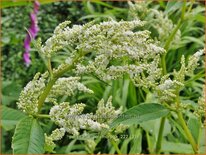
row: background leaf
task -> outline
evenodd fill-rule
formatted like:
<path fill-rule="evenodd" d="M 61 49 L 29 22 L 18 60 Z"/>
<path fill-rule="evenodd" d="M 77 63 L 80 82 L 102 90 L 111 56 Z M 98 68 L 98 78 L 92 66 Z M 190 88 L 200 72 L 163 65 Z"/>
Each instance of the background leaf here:
<path fill-rule="evenodd" d="M 162 145 L 162 149 L 161 150 L 165 152 L 180 153 L 185 153 L 189 154 L 188 153 L 192 154 L 193 152 L 192 146 L 189 144 L 171 142 L 163 141 Z"/>
<path fill-rule="evenodd" d="M 201 125 L 200 121 L 196 118 L 192 117 L 190 117 L 188 121 L 188 126 L 197 144 L 198 142 L 199 144 L 199 137 L 200 133 Z"/>
<path fill-rule="evenodd" d="M 16 128 L 15 131 L 12 143 L 13 153 L 16 154 L 43 154 L 44 152 L 44 134 L 42 129 L 36 119 L 30 117 L 26 117 L 26 118 L 22 120 L 18 123 Z"/>
<path fill-rule="evenodd" d="M 134 137 L 131 142 L 131 148 L 129 154 L 141 153 L 142 149 L 142 130 L 140 129 L 133 129 L 133 134 L 130 136 Z"/>
<path fill-rule="evenodd" d="M 9 108 L 5 106 L 1 106 L 0 108 L 2 113 L 1 123 L 2 127 L 6 130 L 10 130 L 14 128 L 17 123 L 23 118 L 26 116 L 21 112 L 17 110 L 10 108 Z"/>
<path fill-rule="evenodd" d="M 15 81 L 5 80 L 7 81 L 3 81 L 2 84 L 2 104 L 5 105 L 9 105 L 13 102 L 17 101 L 19 97 L 19 93 L 21 92 L 22 88 L 19 84 L 15 83 Z"/>

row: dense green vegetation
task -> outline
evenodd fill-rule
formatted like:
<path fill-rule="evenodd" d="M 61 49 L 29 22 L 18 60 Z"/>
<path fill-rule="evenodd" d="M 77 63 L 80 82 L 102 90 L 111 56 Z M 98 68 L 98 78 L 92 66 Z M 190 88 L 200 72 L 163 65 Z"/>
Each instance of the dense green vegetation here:
<path fill-rule="evenodd" d="M 203 124 L 205 120 L 205 98 L 204 94 L 205 68 L 204 57 L 200 50 L 204 48 L 205 42 L 205 31 L 204 3 L 200 2 L 171 1 L 165 2 L 160 0 L 141 3 L 127 2 L 104 2 L 98 1 L 86 2 L 55 2 L 41 3 L 38 15 L 38 21 L 39 31 L 36 39 L 31 42 L 31 66 L 26 66 L 23 59 L 24 48 L 23 43 L 30 23 L 29 14 L 33 8 L 32 2 L 20 3 L 15 7 L 13 2 L 4 3 L 2 11 L 2 36 L 1 40 L 2 58 L 2 103 L 1 107 L 2 117 L 1 123 L 2 131 L 1 137 L 3 154 L 17 153 L 26 154 L 32 153 L 37 154 L 49 153 L 64 154 L 76 153 L 81 154 L 101 153 L 114 154 L 126 154 L 143 153 L 147 154 L 172 153 L 205 153 L 205 128 Z M 105 122 L 96 118 L 94 122 L 100 122 L 104 125 L 108 125 L 109 129 L 96 132 L 90 131 L 91 127 L 80 128 L 77 132 L 81 133 L 79 137 L 72 132 L 66 131 L 65 135 L 61 135 L 65 126 L 61 126 L 57 119 L 49 112 L 54 107 L 53 102 L 60 109 L 59 114 L 57 110 L 54 114 L 66 120 L 62 114 L 68 112 L 67 101 L 71 105 L 70 109 L 75 109 L 76 103 L 85 103 L 83 114 L 93 113 L 96 117 L 106 113 L 111 117 L 118 113 L 119 117 Z M 123 42 L 128 43 L 131 51 L 135 50 L 136 40 L 142 42 L 137 48 L 139 53 L 144 53 L 140 58 L 134 59 L 122 50 L 117 51 L 126 55 L 124 57 L 115 55 L 110 59 L 108 56 L 109 63 L 104 67 L 103 58 L 97 56 L 101 55 L 107 58 L 107 54 L 102 54 L 101 48 L 105 50 L 100 44 L 105 41 L 100 39 L 95 41 L 96 36 L 104 36 L 103 32 L 107 30 L 109 37 L 109 30 L 114 30 L 114 35 L 107 39 L 115 38 L 115 33 L 121 38 L 126 29 L 124 22 L 121 29 L 113 25 L 126 21 L 130 23 L 136 20 L 145 21 L 144 25 L 134 27 L 130 25 L 132 30 L 138 37 L 125 40 L 131 33 L 129 28 L 126 37 L 121 40 L 116 39 L 112 45 L 119 45 Z M 81 33 L 77 33 L 81 41 L 72 43 L 74 36 L 71 40 L 67 40 L 70 44 L 63 43 L 63 47 L 53 51 L 51 58 L 40 50 L 38 38 L 43 42 L 42 47 L 47 47 L 46 40 L 52 36 L 57 37 L 53 32 L 58 25 L 65 21 L 70 21 L 71 32 L 75 31 L 75 25 L 86 25 Z M 40 71 L 43 82 L 38 77 L 32 81 L 39 87 L 34 94 L 21 95 L 27 85 L 33 78 Z M 38 113 L 30 111 L 24 107 L 19 106 L 24 99 L 32 102 L 32 97 L 37 97 L 38 101 Z M 136 69 L 143 64 L 150 65 L 136 77 L 136 73 L 130 68 L 125 69 L 124 66 L 134 65 Z M 95 63 L 85 73 L 77 74 L 75 70 L 79 71 L 75 66 L 81 65 L 90 66 L 90 61 Z M 80 79 L 57 84 L 59 77 L 79 76 Z M 103 22 L 110 24 L 111 28 L 103 27 L 101 33 L 94 28 L 94 33 L 88 29 L 94 25 L 98 28 Z M 61 89 L 65 92 L 79 87 L 71 93 L 56 97 L 56 90 Z M 56 98 L 45 101 L 49 94 L 49 86 L 57 88 L 51 91 Z M 60 26 L 58 41 L 64 41 L 62 34 L 68 32 Z M 71 70 L 57 69 L 61 64 L 65 65 Z M 56 46 L 61 43 L 53 41 L 49 47 Z M 86 43 L 94 47 L 97 43 L 97 48 L 87 48 Z M 52 131 L 60 127 L 60 130 L 52 135 Z M 88 40 L 83 37 L 88 30 Z M 109 80 L 104 78 L 105 74 L 111 76 Z M 76 109 L 81 113 L 82 104 Z M 153 61 L 156 66 L 151 69 Z M 108 107 L 104 107 L 104 101 L 106 102 Z M 117 65 L 124 68 L 115 68 Z M 77 122 L 78 118 L 70 124 Z M 94 39 L 91 44 L 89 39 Z M 110 66 L 115 66 L 112 71 Z M 149 38 L 146 37 L 149 30 Z M 48 74 L 42 74 L 48 70 Z M 121 113 L 117 112 L 120 107 Z M 70 61 L 74 63 L 70 66 Z M 161 52 L 163 48 L 165 52 Z"/>

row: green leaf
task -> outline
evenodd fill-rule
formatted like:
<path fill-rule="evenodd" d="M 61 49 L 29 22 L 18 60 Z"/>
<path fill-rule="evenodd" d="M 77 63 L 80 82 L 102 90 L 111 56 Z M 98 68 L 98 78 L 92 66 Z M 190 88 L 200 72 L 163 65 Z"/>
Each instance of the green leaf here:
<path fill-rule="evenodd" d="M 199 154 L 205 154 L 206 152 L 205 150 L 206 146 L 201 146 L 199 149 Z"/>
<path fill-rule="evenodd" d="M 151 120 L 146 122 L 140 123 L 140 126 L 146 131 L 153 135 L 157 138 L 159 130 L 160 123 L 160 119 L 155 119 L 157 120 Z M 165 136 L 169 134 L 170 132 L 171 134 L 171 126 L 168 120 L 166 119 L 164 127 L 163 136 Z"/>
<path fill-rule="evenodd" d="M 95 18 L 93 19 L 98 18 L 110 18 L 114 19 L 116 18 L 112 15 L 105 14 L 95 13 L 93 14 L 84 16 L 79 19 L 79 21 L 87 19 L 90 19 Z"/>
<path fill-rule="evenodd" d="M 184 137 L 184 140 L 186 140 L 186 136 L 187 137 L 184 131 L 180 125 L 181 124 L 177 123 L 177 121 L 171 118 L 169 118 L 170 123 L 171 121 L 172 126 L 176 127 L 180 133 L 180 135 L 183 139 Z M 179 137 L 179 139 L 180 139 L 180 138 Z"/>
<path fill-rule="evenodd" d="M 6 130 L 10 130 L 14 128 L 15 128 L 16 124 L 22 119 L 26 116 L 21 112 L 17 110 L 10 108 L 9 108 L 5 106 L 1 106 L 0 108 L 2 113 L 1 123 L 2 127 Z"/>
<path fill-rule="evenodd" d="M 123 143 L 122 144 L 121 149 L 120 149 L 122 154 L 127 154 L 129 148 L 129 144 L 131 140 L 129 139 L 124 139 Z"/>
<path fill-rule="evenodd" d="M 22 89 L 22 87 L 18 84 L 13 81 L 5 80 L 7 81 L 3 81 L 2 84 L 2 104 L 4 105 L 8 105 L 15 101 L 17 101 L 19 97 L 19 95 Z"/>
<path fill-rule="evenodd" d="M 124 84 L 122 90 L 122 99 L 121 97 L 122 102 L 122 106 L 126 107 L 127 97 L 128 99 L 128 94 L 129 90 L 128 92 L 130 81 L 131 80 L 127 79 L 125 81 L 124 79 Z"/>
<path fill-rule="evenodd" d="M 168 1 L 165 11 L 166 14 L 170 14 L 182 7 L 183 2 L 182 4 L 182 2 L 172 1 Z"/>
<path fill-rule="evenodd" d="M 138 103 L 137 100 L 137 95 L 136 88 L 132 82 L 130 81 L 129 87 L 128 90 L 128 107 L 131 107 L 132 105 L 132 107 L 136 105 Z"/>
<path fill-rule="evenodd" d="M 187 40 L 189 44 L 191 42 L 198 44 L 203 47 L 204 47 L 204 41 L 201 40 L 201 38 L 197 38 L 188 36 L 186 36 L 181 39 L 183 40 Z"/>
<path fill-rule="evenodd" d="M 41 127 L 36 119 L 30 117 L 26 117 L 18 123 L 13 137 L 12 144 L 13 153 L 16 154 L 43 154 L 44 152 L 44 135 L 43 131 Z"/>
<path fill-rule="evenodd" d="M 71 153 L 72 150 L 74 145 L 75 144 L 77 140 L 75 139 L 71 141 L 66 148 L 65 152 L 64 153 L 66 154 Z"/>
<path fill-rule="evenodd" d="M 196 20 L 200 22 L 205 23 L 205 16 L 203 15 L 197 14 L 195 17 Z"/>
<path fill-rule="evenodd" d="M 120 115 L 117 119 L 115 119 L 111 125 L 111 127 L 114 127 L 119 124 L 130 125 L 142 123 L 142 122 L 156 119 L 162 117 L 166 116 L 169 112 L 170 111 L 163 106 L 159 104 L 155 103 L 145 103 L 133 107 L 128 110 Z"/>
<path fill-rule="evenodd" d="M 136 153 L 140 154 L 142 150 L 142 132 L 141 128 L 139 129 L 135 129 L 135 134 L 134 134 L 130 136 L 134 136 L 134 137 L 131 142 L 131 148 L 129 154 L 136 154 Z"/>
<path fill-rule="evenodd" d="M 188 126 L 197 144 L 198 142 L 199 144 L 199 138 L 201 126 L 200 122 L 197 118 L 191 117 L 190 117 L 188 121 Z"/>
<path fill-rule="evenodd" d="M 87 8 L 87 9 L 91 15 L 92 14 L 95 13 L 95 10 L 93 6 L 90 1 L 88 1 L 86 2 Z"/>
<path fill-rule="evenodd" d="M 206 137 L 206 130 L 205 132 L 206 129 L 203 127 L 201 127 L 200 136 L 200 140 L 199 145 L 202 146 L 206 146 L 205 135 Z"/>
<path fill-rule="evenodd" d="M 192 154 L 193 152 L 192 146 L 189 144 L 179 143 L 171 142 L 163 141 L 162 144 L 162 150 L 161 148 L 162 152 L 178 153 Z"/>
<path fill-rule="evenodd" d="M 150 135 L 149 132 L 146 131 L 146 138 L 148 145 L 148 150 L 150 154 L 153 153 L 154 147 L 155 149 L 155 143 L 156 145 L 155 141 L 156 143 L 156 139 L 154 135 Z"/>

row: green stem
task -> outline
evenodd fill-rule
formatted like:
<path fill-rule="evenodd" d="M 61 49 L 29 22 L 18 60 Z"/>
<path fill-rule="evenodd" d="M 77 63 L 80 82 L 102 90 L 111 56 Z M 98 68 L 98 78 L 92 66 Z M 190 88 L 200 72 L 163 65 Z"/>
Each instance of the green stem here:
<path fill-rule="evenodd" d="M 50 116 L 45 114 L 37 114 L 36 117 L 41 118 L 50 118 Z"/>
<path fill-rule="evenodd" d="M 169 49 L 170 45 L 174 38 L 176 33 L 180 27 L 182 23 L 182 20 L 180 19 L 177 24 L 176 26 L 169 37 L 167 41 L 168 42 L 166 42 L 164 47 L 166 51 Z"/>
<path fill-rule="evenodd" d="M 195 1 L 196 0 L 191 0 L 191 3 L 187 11 L 189 13 L 192 9 L 193 5 Z"/>
<path fill-rule="evenodd" d="M 186 0 L 184 0 L 184 3 L 183 4 L 181 17 L 178 22 L 175 28 L 172 32 L 167 41 L 168 42 L 166 42 L 164 47 L 166 51 L 168 50 L 170 45 L 173 40 L 176 33 L 180 27 L 183 21 L 184 21 L 186 6 Z"/>
<path fill-rule="evenodd" d="M 53 75 L 51 63 L 51 59 L 50 60 L 49 58 L 47 63 L 48 69 L 51 77 L 52 79 Z"/>
<path fill-rule="evenodd" d="M 54 73 L 53 72 L 53 77 L 50 78 L 50 80 L 45 88 L 43 92 L 40 96 L 38 102 L 38 111 L 39 113 L 46 99 L 49 94 L 50 90 L 51 90 L 53 85 L 55 84 L 56 80 L 60 77 L 66 72 L 74 67 L 74 66 L 81 56 L 82 55 L 77 55 L 73 60 L 71 64 L 65 66 L 65 67 L 58 71 Z"/>
<path fill-rule="evenodd" d="M 154 152 L 152 144 L 150 138 L 149 132 L 145 131 L 146 133 L 146 137 L 148 145 L 149 154 L 153 154 Z"/>
<path fill-rule="evenodd" d="M 161 58 L 161 63 L 162 69 L 162 73 L 164 76 L 167 72 L 166 65 L 165 57 L 166 59 L 166 53 L 164 53 Z"/>
<path fill-rule="evenodd" d="M 112 140 L 110 141 L 112 145 L 113 145 L 115 149 L 118 154 L 122 154 L 121 151 L 118 146 L 114 140 Z"/>
<path fill-rule="evenodd" d="M 181 20 L 183 21 L 185 17 L 186 5 L 187 0 L 184 0 L 183 6 L 182 9 Z"/>
<path fill-rule="evenodd" d="M 166 42 L 164 48 L 167 52 L 169 48 L 171 43 L 173 40 L 176 34 L 182 23 L 182 22 L 184 19 L 185 12 L 186 8 L 186 2 L 184 2 L 182 10 L 181 18 L 178 22 L 176 26 L 173 30 Z M 166 72 L 167 74 L 166 63 L 166 59 L 165 61 L 166 55 L 168 53 L 164 53 L 161 58 L 161 62 L 163 70 L 163 76 Z"/>
<path fill-rule="evenodd" d="M 158 137 L 156 145 L 156 149 L 155 151 L 158 155 L 160 153 L 162 141 L 163 134 L 165 121 L 167 119 L 164 117 L 162 118 L 161 119 L 160 126 L 159 130 Z"/>
<path fill-rule="evenodd" d="M 192 82 L 200 78 L 205 76 L 205 71 L 203 70 L 204 71 L 200 71 L 200 72 L 196 74 L 188 80 L 185 81 L 184 84 L 185 85 L 191 84 L 189 83 Z"/>
<path fill-rule="evenodd" d="M 181 111 L 177 111 L 176 113 L 177 113 L 179 121 L 180 121 L 180 125 L 181 125 L 183 129 L 187 139 L 192 146 L 193 149 L 195 154 L 198 153 L 198 147 L 188 127 L 187 128 L 187 124 L 186 124 L 182 114 Z M 176 102 L 176 106 L 178 110 L 180 106 L 181 101 L 180 103 L 180 99 L 179 94 L 178 95 L 177 93 Z M 178 91 L 176 92 L 178 93 Z"/>
<path fill-rule="evenodd" d="M 38 112 L 40 112 L 41 108 L 42 107 L 44 102 L 50 91 L 52 87 L 56 81 L 58 79 L 55 78 L 53 79 L 51 79 L 48 83 L 42 94 L 41 94 L 39 99 L 38 102 Z"/>
<path fill-rule="evenodd" d="M 175 36 L 175 35 L 180 27 L 182 23 L 182 22 L 184 19 L 186 7 L 186 0 L 184 0 L 184 5 L 183 3 L 181 18 L 178 22 L 176 26 L 170 35 L 168 39 L 165 44 L 164 48 L 167 52 L 169 48 L 171 43 L 173 40 Z M 156 149 L 155 149 L 157 153 L 159 153 L 161 149 L 161 145 L 163 133 L 165 121 L 165 118 L 161 118 L 161 121 L 159 130 L 158 137 L 156 145 Z M 166 75 L 167 74 L 166 61 L 166 54 L 168 53 L 164 53 L 161 58 L 161 65 L 163 70 L 162 71 L 163 75 Z"/>
<path fill-rule="evenodd" d="M 183 127 L 183 131 L 184 130 L 188 140 L 192 146 L 193 149 L 195 154 L 199 153 L 198 152 L 198 147 L 191 133 L 186 124 L 182 114 L 181 112 L 177 112 L 178 118 L 180 122 L 182 127 Z"/>

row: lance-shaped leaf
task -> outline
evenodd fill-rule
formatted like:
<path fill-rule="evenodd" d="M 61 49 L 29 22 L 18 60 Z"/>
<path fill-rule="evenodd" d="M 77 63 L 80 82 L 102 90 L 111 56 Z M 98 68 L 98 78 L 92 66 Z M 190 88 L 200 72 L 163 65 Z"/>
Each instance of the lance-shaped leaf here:
<path fill-rule="evenodd" d="M 140 104 L 136 106 L 135 106 L 123 113 L 117 118 L 112 122 L 111 127 L 114 127 L 119 124 L 130 125 L 142 123 L 142 122 L 152 120 L 166 116 L 169 112 L 169 110 L 160 104 L 154 103 L 143 103 L 145 104 Z"/>

